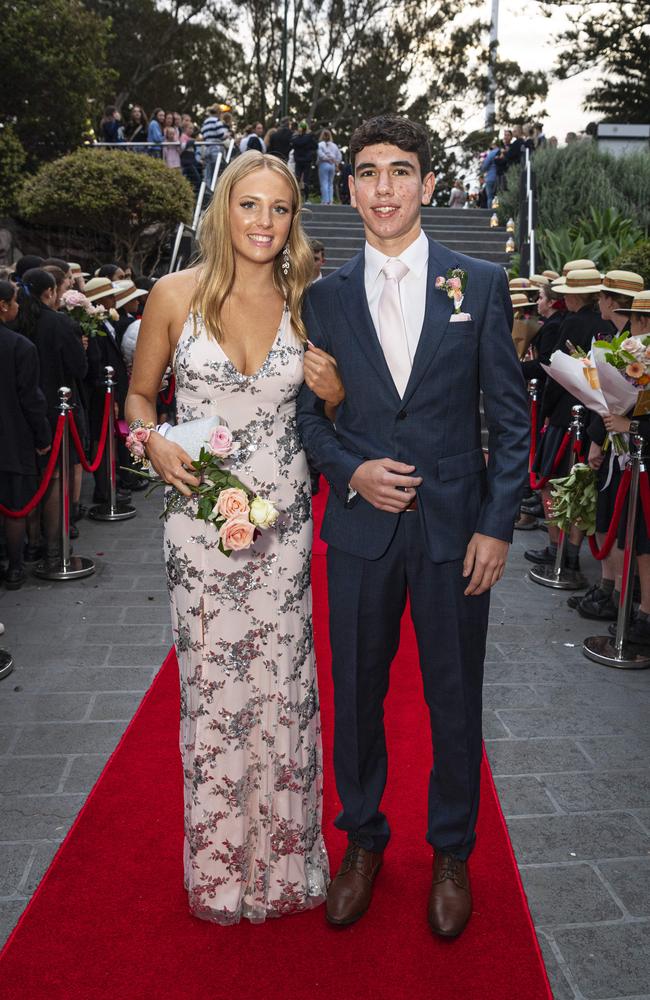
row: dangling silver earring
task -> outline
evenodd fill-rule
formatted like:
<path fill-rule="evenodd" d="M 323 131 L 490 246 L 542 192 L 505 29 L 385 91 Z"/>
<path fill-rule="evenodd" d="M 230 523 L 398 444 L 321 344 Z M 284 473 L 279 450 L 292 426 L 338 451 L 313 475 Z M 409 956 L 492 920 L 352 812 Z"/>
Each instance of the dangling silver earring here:
<path fill-rule="evenodd" d="M 282 260 L 281 267 L 283 274 L 285 278 L 287 277 L 290 269 L 290 253 L 288 245 L 285 246 L 282 252 Z"/>

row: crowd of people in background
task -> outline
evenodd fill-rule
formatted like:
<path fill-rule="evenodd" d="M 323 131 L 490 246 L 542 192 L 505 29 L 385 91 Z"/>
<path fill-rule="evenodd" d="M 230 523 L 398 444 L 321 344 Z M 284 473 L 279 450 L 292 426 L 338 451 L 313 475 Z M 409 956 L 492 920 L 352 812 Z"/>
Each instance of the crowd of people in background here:
<path fill-rule="evenodd" d="M 632 271 L 612 270 L 602 275 L 590 259 L 567 261 L 560 276 L 553 271 L 509 281 L 515 320 L 514 336 L 522 361 L 525 380 L 537 379 L 539 403 L 535 430 L 538 443 L 532 464 L 533 480 L 540 488 L 528 491 L 515 529 L 522 531 L 547 531 L 546 545 L 530 547 L 525 553 L 526 560 L 538 566 L 555 564 L 560 530 L 548 521 L 552 513 L 552 480 L 568 475 L 571 449 L 562 452 L 562 443 L 572 420 L 572 408 L 581 402 L 548 375 L 545 369 L 555 351 L 585 357 L 594 340 L 610 341 L 615 337 L 639 338 L 650 335 L 650 291 L 644 291 L 644 277 Z M 600 416 L 588 411 L 581 459 L 597 473 L 596 541 L 602 548 L 615 515 L 615 503 L 625 464 L 615 452 L 609 434 L 629 434 L 633 414 Z M 626 512 L 623 508 L 618 527 L 617 543 L 600 563 L 601 579 L 582 595 L 571 596 L 568 602 L 583 618 L 613 623 L 617 617 L 624 556 Z M 639 581 L 638 603 L 628 634 L 629 642 L 650 645 L 650 537 L 642 515 L 638 522 L 635 542 Z M 563 566 L 568 572 L 578 573 L 584 533 L 574 524 L 567 539 Z M 646 441 L 650 440 L 650 417 L 643 415 L 638 418 L 638 432 Z"/>
<path fill-rule="evenodd" d="M 338 194 L 342 203 L 350 203 L 346 180 L 350 172 L 341 148 L 335 141 L 331 129 L 308 125 L 306 119 L 298 122 L 287 116 L 267 130 L 261 121 L 237 126 L 230 112 L 224 112 L 220 104 L 209 106 L 203 122 L 195 123 L 190 115 L 155 109 L 149 119 L 141 105 L 134 105 L 125 123 L 116 106 L 107 106 L 99 124 L 98 141 L 161 159 L 169 168 L 181 171 L 197 192 L 203 178 L 209 185 L 220 153 L 224 158 L 232 142 L 230 157 L 253 150 L 277 156 L 287 162 L 297 177 L 307 202 L 317 180 L 322 205 L 334 204 L 336 181 L 338 176 Z"/>
<path fill-rule="evenodd" d="M 100 441 L 106 389 L 105 366 L 114 368 L 114 418 L 123 421 L 133 347 L 140 317 L 153 281 L 139 276 L 135 282 L 127 269 L 111 263 L 98 268 L 94 277 L 82 274 L 80 266 L 66 260 L 28 255 L 19 259 L 10 273 L 6 268 L 0 278 L 0 424 L 11 432 L 0 434 L 0 503 L 14 512 L 27 507 L 35 495 L 51 449 L 60 410 L 59 388 L 70 387 L 74 417 L 87 457 L 95 456 Z M 9 589 L 19 589 L 26 580 L 25 564 L 42 563 L 46 570 L 59 567 L 61 560 L 61 495 L 57 468 L 41 503 L 24 518 L 3 517 L 0 563 L 4 566 L 4 585 Z M 74 448 L 70 451 L 71 538 L 79 537 L 78 523 L 85 513 L 81 503 L 82 466 Z M 132 491 L 147 487 L 141 479 L 129 473 L 130 455 L 118 437 L 118 499 L 128 501 Z M 110 501 L 107 463 L 102 462 L 94 475 L 93 503 L 102 504 Z M 98 318 L 92 336 L 70 313 L 81 306 Z"/>
<path fill-rule="evenodd" d="M 240 124 L 219 104 L 210 105 L 202 122 L 195 122 L 189 114 L 155 109 L 148 118 L 142 106 L 135 104 L 124 122 L 117 107 L 107 105 L 99 125 L 98 138 L 99 142 L 119 146 L 159 158 L 169 167 L 180 171 L 198 192 L 202 178 L 209 184 L 220 152 L 224 158 L 232 141 L 231 157 L 252 150 L 273 154 L 287 162 L 297 177 L 306 202 L 317 190 L 322 204 L 332 205 L 336 195 L 341 204 L 349 204 L 348 178 L 352 170 L 343 150 L 335 141 L 331 129 L 285 117 L 267 129 L 262 121 Z M 507 185 L 507 175 L 512 166 L 521 163 L 527 149 L 531 154 L 540 149 L 558 147 L 557 136 L 547 138 L 541 121 L 504 128 L 480 157 L 478 180 L 458 179 L 453 184 L 448 203 L 451 208 L 492 208 L 494 197 Z M 568 144 L 579 141 L 579 135 L 570 131 L 564 140 Z"/>
<path fill-rule="evenodd" d="M 527 149 L 531 155 L 536 151 L 547 147 L 555 149 L 558 145 L 557 137 L 553 136 L 547 139 L 541 122 L 537 122 L 526 125 L 516 125 L 504 129 L 501 137 L 495 136 L 490 145 L 488 150 L 481 154 L 478 181 L 474 187 L 466 181 L 459 179 L 454 182 L 449 199 L 449 208 L 492 208 L 495 195 L 507 186 L 507 173 L 515 165 L 522 164 Z M 566 138 L 566 142 L 577 141 L 577 134 L 569 133 Z"/>

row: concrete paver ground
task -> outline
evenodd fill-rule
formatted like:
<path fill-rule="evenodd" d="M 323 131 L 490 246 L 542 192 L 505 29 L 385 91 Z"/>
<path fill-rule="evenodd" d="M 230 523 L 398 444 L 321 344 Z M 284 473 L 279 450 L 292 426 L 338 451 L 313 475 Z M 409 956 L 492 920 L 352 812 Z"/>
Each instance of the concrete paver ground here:
<path fill-rule="evenodd" d="M 583 657 L 580 646 L 585 636 L 605 631 L 566 608 L 567 593 L 541 587 L 527 580 L 524 547 L 544 545 L 546 535 L 526 532 L 516 536 L 506 576 L 493 593 L 485 688 L 485 736 L 487 749 L 556 1000 L 650 1000 L 650 671 L 621 671 L 594 664 Z M 0 643 L 13 652 L 17 669 L 0 684 L 0 941 L 9 934 L 156 673 L 171 643 L 157 501 L 135 496 L 138 517 L 115 525 L 82 520 L 75 550 L 96 560 L 97 573 L 83 581 L 55 584 L 33 580 L 19 592 L 0 591 L 0 618 L 7 630 Z M 589 556 L 584 557 L 588 575 L 594 579 L 599 571 Z"/>

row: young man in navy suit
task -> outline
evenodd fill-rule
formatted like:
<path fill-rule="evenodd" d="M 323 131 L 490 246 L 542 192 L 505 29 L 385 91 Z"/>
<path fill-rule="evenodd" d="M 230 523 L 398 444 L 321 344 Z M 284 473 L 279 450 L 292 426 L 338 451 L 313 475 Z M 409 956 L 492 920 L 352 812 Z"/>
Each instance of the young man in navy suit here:
<path fill-rule="evenodd" d="M 330 626 L 336 710 L 334 760 L 337 788 L 343 808 L 335 823 L 349 835 L 348 850 L 328 893 L 327 918 L 336 925 L 352 924 L 366 912 L 390 833 L 387 819 L 380 809 L 388 769 L 382 710 L 392 661 L 398 648 L 400 619 L 408 596 L 415 629 L 435 758 L 429 783 L 427 839 L 436 852 L 427 919 L 434 933 L 448 937 L 460 935 L 472 913 L 472 901 L 467 862 L 475 843 L 482 750 L 482 686 L 490 588 L 502 577 L 528 465 L 528 419 L 525 387 L 511 337 L 512 314 L 505 272 L 499 266 L 457 254 L 426 237 L 421 228 L 420 205 L 430 203 L 435 184 L 427 135 L 423 127 L 396 116 L 381 116 L 363 124 L 352 136 L 351 198 L 363 221 L 367 240 L 363 251 L 334 274 L 310 287 L 304 315 L 312 344 L 334 356 L 346 391 L 332 424 L 306 385 L 301 392 L 298 414 L 300 432 L 310 460 L 329 479 L 330 495 L 321 535 L 328 544 Z M 482 390 L 489 434 L 489 461 L 486 467 L 481 446 L 479 401 Z"/>

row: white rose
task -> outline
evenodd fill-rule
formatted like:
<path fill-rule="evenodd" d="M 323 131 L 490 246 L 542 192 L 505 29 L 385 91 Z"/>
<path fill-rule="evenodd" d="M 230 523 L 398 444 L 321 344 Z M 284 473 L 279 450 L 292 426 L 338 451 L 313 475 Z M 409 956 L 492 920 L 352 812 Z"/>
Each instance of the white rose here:
<path fill-rule="evenodd" d="M 263 529 L 271 527 L 276 523 L 279 513 L 273 505 L 273 504 L 259 496 L 255 496 L 250 506 L 249 517 L 252 523 L 257 527 Z"/>
<path fill-rule="evenodd" d="M 644 346 L 639 338 L 628 338 L 621 346 L 623 350 L 635 356 L 641 356 L 644 352 Z"/>

